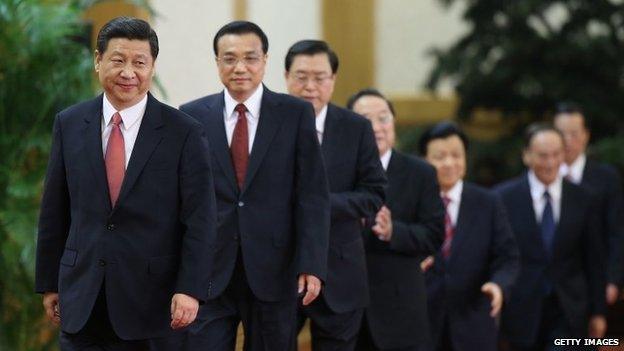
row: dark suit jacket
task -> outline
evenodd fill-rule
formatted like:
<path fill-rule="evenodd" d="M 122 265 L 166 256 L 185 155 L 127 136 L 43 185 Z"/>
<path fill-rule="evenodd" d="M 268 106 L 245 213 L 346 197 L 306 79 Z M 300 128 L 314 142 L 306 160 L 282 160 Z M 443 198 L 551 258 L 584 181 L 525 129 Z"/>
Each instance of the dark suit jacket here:
<path fill-rule="evenodd" d="M 608 282 L 621 286 L 623 282 L 624 274 L 624 263 L 622 250 L 624 243 L 624 204 L 622 188 L 622 181 L 620 175 L 614 167 L 591 160 L 587 159 L 583 174 L 581 185 L 590 190 L 597 198 L 599 208 L 598 212 L 601 220 L 601 229 L 599 230 L 603 235 L 603 240 L 608 246 L 608 274 L 607 276 Z"/>
<path fill-rule="evenodd" d="M 432 254 L 438 250 L 444 239 L 444 207 L 440 198 L 435 170 L 425 162 L 417 158 L 393 150 L 386 174 L 388 178 L 387 205 L 392 215 L 393 232 L 390 242 L 381 241 L 369 230 L 364 231 L 370 286 L 371 302 L 365 313 L 370 332 L 377 347 L 385 349 L 406 347 L 426 343 L 429 339 L 429 331 L 426 310 L 426 293 L 423 275 L 419 264 L 423 257 Z"/>
<path fill-rule="evenodd" d="M 96 98 L 73 106 L 59 113 L 54 121 L 54 134 L 41 208 L 37 251 L 36 292 L 59 292 L 62 329 L 69 333 L 76 333 L 85 325 L 104 280 L 108 310 L 113 328 L 122 339 L 144 339 L 167 335 L 170 331 L 170 306 L 173 293 L 185 293 L 204 301 L 208 284 L 211 246 L 216 236 L 215 199 L 206 140 L 198 123 L 179 111 L 161 103 L 149 95 L 146 109 L 126 172 L 117 205 L 111 209 L 104 164 L 101 136 L 102 99 L 102 94 Z"/>
<path fill-rule="evenodd" d="M 589 315 L 605 314 L 605 264 L 602 253 L 604 249 L 600 235 L 596 230 L 598 226 L 598 219 L 595 213 L 594 199 L 588 191 L 567 181 L 563 180 L 560 217 L 556 229 L 551 258 L 544 248 L 539 225 L 536 221 L 528 179 L 528 175 L 524 174 L 497 187 L 509 215 L 511 225 L 520 250 L 521 262 L 520 274 L 502 313 L 501 330 L 509 341 L 517 343 L 531 343 L 536 337 L 539 329 L 544 292 L 545 281 L 551 284 L 561 306 L 565 319 L 573 334 L 581 336 L 586 333 Z"/>
<path fill-rule="evenodd" d="M 385 196 L 384 189 L 386 178 L 381 164 L 375 139 L 370 122 L 364 118 L 348 110 L 329 104 L 326 117 L 323 136 L 322 149 L 330 186 L 331 214 L 331 224 L 327 282 L 322 294 L 328 306 L 335 312 L 341 313 L 365 307 L 368 303 L 369 299 L 364 247 L 361 234 L 361 219 L 375 216 L 382 204 Z"/>
<path fill-rule="evenodd" d="M 510 289 L 518 274 L 519 268 L 519 254 L 503 204 L 496 194 L 471 183 L 464 181 L 459 212 L 452 243 L 450 256 L 446 260 L 438 251 L 434 265 L 426 274 L 429 313 L 434 343 L 440 342 L 445 320 L 448 319 L 451 341 L 456 350 L 496 350 L 497 330 L 494 319 L 489 316 L 491 308 L 490 300 L 481 291 L 481 286 L 488 281 L 498 284 L 503 291 L 504 298 L 508 298 Z"/>
<path fill-rule="evenodd" d="M 224 125 L 224 97 L 223 92 L 201 98 L 183 105 L 181 109 L 200 121 L 207 133 L 210 144 L 218 212 L 218 238 L 213 249 L 216 257 L 212 270 L 211 283 L 207 293 L 209 300 L 218 297 L 228 285 L 234 268 L 239 247 L 242 252 L 246 276 L 250 287 L 257 298 L 266 301 L 279 301 L 295 296 L 297 287 L 297 275 L 303 273 L 311 274 L 326 280 L 330 209 L 328 185 L 322 156 L 316 133 L 313 110 L 310 104 L 291 96 L 275 93 L 265 87 L 262 98 L 259 121 L 242 190 L 238 189 Z"/>

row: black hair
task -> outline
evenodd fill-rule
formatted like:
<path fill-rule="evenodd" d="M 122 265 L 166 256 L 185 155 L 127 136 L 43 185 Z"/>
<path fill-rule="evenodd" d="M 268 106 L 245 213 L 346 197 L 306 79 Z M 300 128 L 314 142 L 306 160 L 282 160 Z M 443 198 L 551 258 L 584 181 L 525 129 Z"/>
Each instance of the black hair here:
<path fill-rule="evenodd" d="M 131 40 L 144 40 L 149 42 L 151 54 L 154 60 L 157 58 L 159 50 L 158 38 L 154 30 L 146 21 L 136 18 L 121 16 L 123 17 L 116 17 L 105 24 L 100 30 L 98 34 L 96 43 L 97 49 L 100 55 L 104 53 L 108 46 L 109 40 L 116 38 L 123 38 Z"/>
<path fill-rule="evenodd" d="M 545 132 L 553 132 L 557 134 L 561 139 L 563 143 L 564 138 L 562 133 L 552 125 L 548 123 L 540 122 L 536 122 L 529 125 L 525 130 L 523 141 L 524 141 L 524 149 L 528 149 L 533 139 L 539 134 Z"/>
<path fill-rule="evenodd" d="M 327 54 L 333 75 L 336 74 L 339 66 L 339 61 L 336 54 L 325 41 L 317 40 L 301 40 L 292 45 L 289 49 L 285 58 L 285 69 L 288 73 L 296 55 L 302 55 L 311 56 L 322 53 Z"/>
<path fill-rule="evenodd" d="M 582 122 L 584 127 L 588 130 L 588 122 L 583 110 L 581 106 L 575 102 L 571 101 L 564 101 L 556 104 L 555 109 L 555 119 L 561 114 L 579 114 L 582 118 Z"/>
<path fill-rule="evenodd" d="M 387 104 L 393 116 L 396 116 L 395 110 L 393 105 L 390 100 L 385 97 L 384 95 L 374 88 L 366 88 L 357 92 L 350 97 L 347 101 L 346 107 L 350 110 L 352 110 L 355 103 L 361 98 L 367 96 L 373 96 L 378 97 L 384 100 Z"/>
<path fill-rule="evenodd" d="M 463 131 L 456 123 L 449 121 L 443 121 L 434 125 L 429 128 L 421 135 L 418 145 L 420 154 L 424 157 L 427 153 L 429 143 L 436 139 L 445 139 L 451 136 L 458 136 L 462 142 L 465 150 L 467 151 L 469 146 L 469 142 L 467 136 Z"/>
<path fill-rule="evenodd" d="M 233 21 L 223 26 L 219 30 L 215 35 L 213 42 L 213 48 L 215 55 L 218 55 L 218 47 L 217 45 L 220 38 L 225 35 L 232 34 L 240 35 L 252 33 L 259 37 L 260 41 L 261 39 L 263 53 L 266 54 L 268 51 L 268 39 L 266 35 L 260 27 L 256 24 L 252 22 L 246 21 Z"/>

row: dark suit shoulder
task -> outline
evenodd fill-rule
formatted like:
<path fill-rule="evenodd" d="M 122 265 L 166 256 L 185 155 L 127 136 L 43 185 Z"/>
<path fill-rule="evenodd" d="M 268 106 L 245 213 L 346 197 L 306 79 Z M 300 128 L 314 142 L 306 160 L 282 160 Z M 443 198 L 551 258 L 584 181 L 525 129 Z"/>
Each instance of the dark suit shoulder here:
<path fill-rule="evenodd" d="M 82 119 L 86 117 L 91 113 L 96 110 L 101 110 L 102 106 L 102 94 L 97 96 L 97 97 L 77 103 L 66 108 L 58 113 L 59 118 L 63 123 L 67 120 L 78 119 Z"/>
<path fill-rule="evenodd" d="M 223 95 L 222 93 L 215 93 L 217 94 L 213 94 L 201 97 L 190 101 L 181 105 L 180 106 L 180 110 L 186 111 L 185 110 L 191 109 L 197 106 L 203 106 L 207 107 L 209 106 L 220 97 L 224 96 Z"/>
<path fill-rule="evenodd" d="M 613 166 L 609 164 L 600 162 L 594 160 L 588 159 L 585 166 L 584 177 L 587 177 L 587 181 L 591 183 L 596 183 L 615 180 L 619 182 L 620 175 L 617 169 Z"/>
<path fill-rule="evenodd" d="M 364 117 L 352 111 L 333 104 L 329 104 L 327 113 L 332 114 L 339 118 L 340 118 L 341 124 L 348 124 L 351 126 L 357 126 L 361 128 L 367 125 L 370 125 L 370 121 Z"/>
<path fill-rule="evenodd" d="M 493 189 L 495 192 L 504 196 L 511 193 L 518 191 L 526 180 L 526 174 L 513 178 L 496 185 Z"/>
<path fill-rule="evenodd" d="M 494 191 L 481 186 L 471 182 L 464 181 L 463 187 L 463 191 L 471 196 L 479 199 L 479 201 L 488 202 L 486 203 L 495 202 L 500 196 Z"/>
<path fill-rule="evenodd" d="M 434 167 L 419 157 L 395 150 L 393 150 L 392 158 L 395 158 L 395 162 L 400 165 L 402 169 L 408 170 L 414 174 L 428 175 L 434 177 L 436 176 L 436 172 Z"/>

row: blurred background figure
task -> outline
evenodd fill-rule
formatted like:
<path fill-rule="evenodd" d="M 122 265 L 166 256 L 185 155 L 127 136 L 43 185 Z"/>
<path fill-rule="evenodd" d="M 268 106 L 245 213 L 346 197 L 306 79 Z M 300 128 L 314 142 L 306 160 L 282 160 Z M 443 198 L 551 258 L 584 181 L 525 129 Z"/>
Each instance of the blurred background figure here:
<path fill-rule="evenodd" d="M 503 206 L 497 195 L 481 187 L 463 180 L 466 174 L 466 154 L 468 147 L 468 139 L 462 130 L 453 122 L 440 122 L 424 132 L 419 143 L 420 153 L 435 167 L 441 191 L 439 195 L 445 204 L 445 239 L 440 251 L 424 260 L 421 265 L 426 274 L 429 319 L 432 332 L 433 349 L 438 351 L 459 350 L 496 350 L 498 332 L 495 321 L 518 273 L 519 267 L 519 253 Z"/>
<path fill-rule="evenodd" d="M 613 305 L 618 299 L 623 277 L 624 263 L 622 259 L 622 253 L 624 222 L 624 208 L 622 188 L 622 180 L 619 173 L 613 166 L 599 162 L 587 157 L 587 148 L 590 138 L 590 133 L 586 119 L 580 106 L 571 102 L 557 104 L 554 120 L 554 125 L 563 135 L 565 143 L 564 162 L 560 169 L 561 175 L 574 184 L 580 185 L 591 191 L 597 198 L 598 206 L 595 210 L 600 217 L 600 225 L 598 232 L 602 233 L 604 242 L 607 246 L 607 276 L 606 297 L 608 305 Z"/>
<path fill-rule="evenodd" d="M 562 178 L 559 170 L 564 160 L 564 140 L 560 132 L 550 125 L 534 124 L 527 127 L 523 159 L 528 171 L 520 176 L 504 183 L 497 187 L 508 212 L 511 225 L 520 249 L 521 263 L 520 274 L 502 313 L 501 332 L 505 345 L 511 350 L 550 350 L 554 348 L 553 339 L 560 338 L 602 337 L 606 331 L 605 308 L 605 265 L 602 253 L 604 249 L 600 233 L 594 198 L 588 191 Z"/>
<path fill-rule="evenodd" d="M 425 162 L 415 157 L 395 150 L 394 106 L 376 89 L 364 89 L 353 95 L 347 103 L 347 107 L 369 119 L 372 123 L 380 158 L 389 182 L 386 194 L 386 203 L 376 215 L 368 220 L 367 228 L 363 233 L 366 246 L 366 258 L 370 284 L 370 306 L 366 309 L 356 350 L 379 350 L 410 351 L 427 350 L 429 331 L 426 310 L 426 294 L 423 276 L 419 266 L 420 259 L 437 251 L 443 241 L 443 221 L 444 211 L 435 177 L 435 171 Z"/>

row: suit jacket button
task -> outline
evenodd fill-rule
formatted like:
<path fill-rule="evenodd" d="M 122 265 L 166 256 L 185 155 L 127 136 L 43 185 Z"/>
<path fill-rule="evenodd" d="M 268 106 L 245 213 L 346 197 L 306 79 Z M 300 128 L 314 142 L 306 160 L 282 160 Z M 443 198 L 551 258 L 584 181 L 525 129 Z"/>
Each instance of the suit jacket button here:
<path fill-rule="evenodd" d="M 243 207 L 244 206 L 244 202 L 243 201 L 239 201 L 238 204 L 239 207 Z"/>
<path fill-rule="evenodd" d="M 115 228 L 116 228 L 114 224 L 108 224 L 107 227 L 107 229 L 111 231 L 115 230 Z"/>
<path fill-rule="evenodd" d="M 239 240 L 239 235 L 238 234 L 234 234 L 234 240 L 237 241 Z"/>
<path fill-rule="evenodd" d="M 106 261 L 102 259 L 98 260 L 98 262 L 99 266 L 103 267 L 106 266 Z"/>

